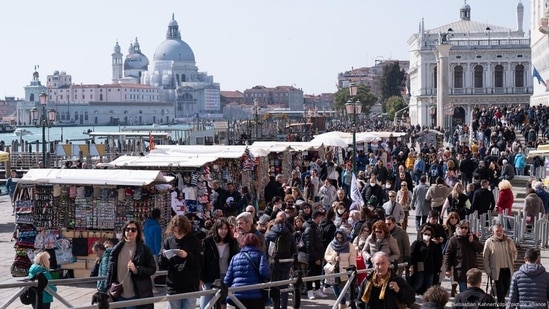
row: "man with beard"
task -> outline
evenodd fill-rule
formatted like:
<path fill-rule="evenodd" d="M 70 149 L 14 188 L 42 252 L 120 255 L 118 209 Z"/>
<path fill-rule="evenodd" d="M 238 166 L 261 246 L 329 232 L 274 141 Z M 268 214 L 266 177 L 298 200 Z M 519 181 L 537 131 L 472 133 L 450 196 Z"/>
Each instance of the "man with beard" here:
<path fill-rule="evenodd" d="M 377 181 L 379 181 L 381 183 L 385 183 L 388 178 L 389 180 L 389 172 L 381 159 L 379 159 L 376 163 L 375 167 L 373 169 L 373 173 L 376 177 Z"/>
<path fill-rule="evenodd" d="M 471 212 L 477 211 L 479 216 L 493 210 L 495 207 L 495 201 L 494 196 L 490 189 L 490 184 L 488 180 L 484 179 L 481 182 L 481 188 L 474 192 L 473 197 L 471 208 Z"/>
<path fill-rule="evenodd" d="M 491 173 L 486 164 L 484 160 L 481 160 L 480 159 L 478 168 L 474 171 L 474 174 L 479 176 L 479 179 L 490 179 L 490 175 Z"/>
<path fill-rule="evenodd" d="M 367 202 L 371 199 L 369 198 L 375 197 L 377 203 L 376 208 L 382 206 L 383 204 L 383 190 L 381 186 L 376 182 L 376 176 L 372 175 L 369 180 L 369 182 L 365 187 L 362 192 L 363 197 L 363 201 Z"/>

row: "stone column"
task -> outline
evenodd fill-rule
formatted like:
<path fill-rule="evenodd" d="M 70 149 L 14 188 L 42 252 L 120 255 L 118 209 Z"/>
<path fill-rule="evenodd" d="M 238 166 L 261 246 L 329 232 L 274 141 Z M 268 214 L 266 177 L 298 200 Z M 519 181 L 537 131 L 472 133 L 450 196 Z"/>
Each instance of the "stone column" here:
<path fill-rule="evenodd" d="M 446 129 L 445 117 L 445 112 L 444 108 L 449 102 L 449 76 L 450 72 L 449 67 L 449 52 L 453 45 L 447 44 L 435 44 L 437 59 L 437 117 L 437 126 Z"/>

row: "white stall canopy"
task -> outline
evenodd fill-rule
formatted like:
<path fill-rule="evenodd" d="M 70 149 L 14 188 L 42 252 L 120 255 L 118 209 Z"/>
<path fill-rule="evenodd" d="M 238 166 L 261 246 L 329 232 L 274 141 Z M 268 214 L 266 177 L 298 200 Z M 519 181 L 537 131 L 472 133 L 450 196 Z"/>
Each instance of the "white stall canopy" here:
<path fill-rule="evenodd" d="M 240 158 L 245 154 L 247 146 L 233 145 L 229 146 L 221 145 L 200 146 L 194 145 L 161 145 L 154 148 L 150 153 L 145 156 L 122 156 L 109 163 L 104 163 L 99 166 L 116 167 L 144 167 L 173 168 L 198 168 L 204 165 L 215 161 L 219 159 L 235 159 Z M 253 148 L 249 151 L 256 157 L 267 155 L 260 152 L 254 153 Z"/>
<path fill-rule="evenodd" d="M 175 177 L 165 176 L 159 171 L 141 170 L 95 169 L 30 169 L 19 181 L 19 183 L 26 184 L 64 184 L 87 185 L 105 185 L 138 186 L 161 183 L 167 183 L 173 180 Z"/>

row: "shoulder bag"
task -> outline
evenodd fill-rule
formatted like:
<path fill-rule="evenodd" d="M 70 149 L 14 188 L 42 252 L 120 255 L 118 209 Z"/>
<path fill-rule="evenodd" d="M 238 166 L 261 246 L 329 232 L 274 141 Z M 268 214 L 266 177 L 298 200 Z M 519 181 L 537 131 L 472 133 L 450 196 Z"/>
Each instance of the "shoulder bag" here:
<path fill-rule="evenodd" d="M 126 274 L 122 280 L 118 283 L 116 282 L 112 282 L 110 287 L 108 293 L 111 297 L 111 298 L 116 299 L 120 297 L 123 292 L 123 284 L 127 277 L 128 277 L 129 271 L 129 269 L 126 273 Z"/>
<path fill-rule="evenodd" d="M 268 281 L 267 279 L 263 278 L 259 270 L 259 266 L 253 260 L 247 252 L 243 252 L 246 258 L 250 263 L 256 272 L 261 282 L 258 283 L 262 283 Z M 271 297 L 270 293 L 272 288 L 268 287 L 270 288 L 262 288 L 261 290 L 262 298 L 266 300 L 270 299 Z"/>

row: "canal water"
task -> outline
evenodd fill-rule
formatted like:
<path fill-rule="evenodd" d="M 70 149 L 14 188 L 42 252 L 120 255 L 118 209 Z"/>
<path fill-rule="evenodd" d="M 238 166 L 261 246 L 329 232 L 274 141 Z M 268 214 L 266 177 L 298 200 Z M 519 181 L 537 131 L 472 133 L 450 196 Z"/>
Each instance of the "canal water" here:
<path fill-rule="evenodd" d="M 46 128 L 46 141 L 61 141 L 65 142 L 68 140 L 75 144 L 84 143 L 84 140 L 89 137 L 86 133 L 89 130 L 96 132 L 119 132 L 125 129 L 138 129 L 144 132 L 149 128 L 153 131 L 162 131 L 163 127 L 168 130 L 181 129 L 179 130 L 189 129 L 190 125 L 182 125 L 164 126 L 102 126 L 92 126 L 88 127 L 84 126 L 72 127 L 65 126 L 59 127 Z M 20 128 L 30 132 L 30 134 L 19 137 L 14 133 L 4 133 L 0 134 L 0 141 L 4 141 L 5 145 L 11 145 L 12 141 L 19 141 L 21 140 L 31 142 L 42 141 L 42 127 L 22 127 Z"/>

